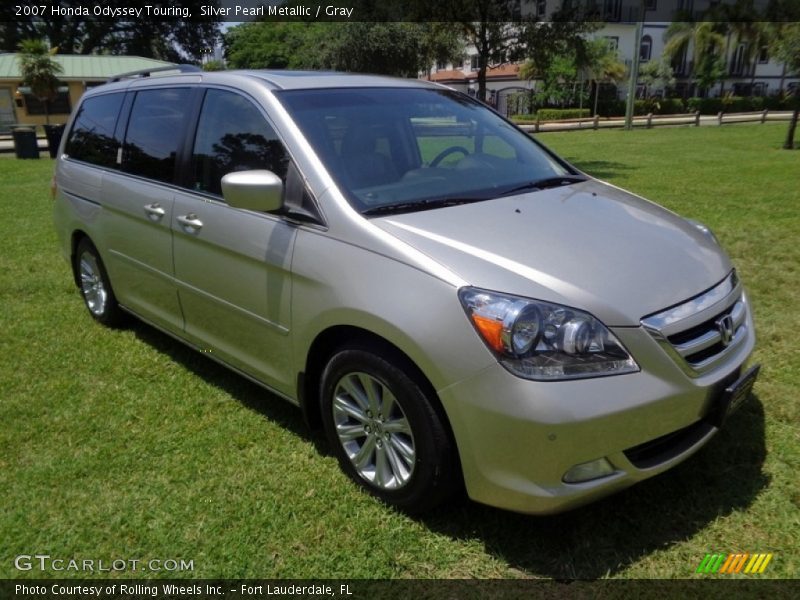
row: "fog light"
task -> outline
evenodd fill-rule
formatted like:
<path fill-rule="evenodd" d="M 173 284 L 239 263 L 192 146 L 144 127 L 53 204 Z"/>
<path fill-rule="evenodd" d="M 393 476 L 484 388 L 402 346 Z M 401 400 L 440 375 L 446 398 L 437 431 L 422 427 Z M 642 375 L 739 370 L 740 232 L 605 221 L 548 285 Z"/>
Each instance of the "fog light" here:
<path fill-rule="evenodd" d="M 588 462 L 579 464 L 572 467 L 564 474 L 563 479 L 564 483 L 580 483 L 608 476 L 614 473 L 615 469 L 605 457 Z"/>

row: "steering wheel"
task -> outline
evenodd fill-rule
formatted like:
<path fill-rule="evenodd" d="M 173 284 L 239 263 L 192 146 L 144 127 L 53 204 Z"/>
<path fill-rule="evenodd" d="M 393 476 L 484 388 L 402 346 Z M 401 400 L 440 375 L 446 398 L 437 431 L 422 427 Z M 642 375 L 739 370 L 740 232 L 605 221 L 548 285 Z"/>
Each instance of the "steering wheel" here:
<path fill-rule="evenodd" d="M 467 149 L 461 146 L 454 145 L 447 148 L 442 151 L 430 162 L 429 167 L 436 167 L 443 159 L 452 154 L 458 152 L 459 152 L 467 156 L 471 153 Z"/>

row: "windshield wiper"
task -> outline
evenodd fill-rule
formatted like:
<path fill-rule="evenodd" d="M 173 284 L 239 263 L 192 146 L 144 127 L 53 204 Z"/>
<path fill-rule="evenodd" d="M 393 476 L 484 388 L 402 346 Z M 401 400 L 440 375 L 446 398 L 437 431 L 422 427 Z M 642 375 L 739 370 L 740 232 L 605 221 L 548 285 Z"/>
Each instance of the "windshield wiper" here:
<path fill-rule="evenodd" d="M 373 207 L 362 211 L 362 215 L 371 215 L 394 214 L 426 210 L 477 202 L 489 199 L 485 197 L 465 197 L 463 198 L 448 198 L 423 200 L 391 204 Z"/>
<path fill-rule="evenodd" d="M 587 178 L 579 175 L 562 175 L 560 176 L 554 176 L 528 182 L 505 191 L 500 195 L 505 196 L 510 195 L 530 189 L 539 190 L 582 182 L 587 180 Z"/>

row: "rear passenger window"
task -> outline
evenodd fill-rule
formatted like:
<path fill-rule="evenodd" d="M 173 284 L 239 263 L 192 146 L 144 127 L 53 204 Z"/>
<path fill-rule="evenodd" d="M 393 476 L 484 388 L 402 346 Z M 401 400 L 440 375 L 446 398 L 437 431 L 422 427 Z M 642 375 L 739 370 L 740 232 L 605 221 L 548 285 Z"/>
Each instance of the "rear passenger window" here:
<path fill-rule="evenodd" d="M 123 170 L 129 173 L 165 182 L 173 181 L 177 153 L 182 139 L 188 104 L 191 91 L 187 88 L 138 91 L 135 98 L 128 123 L 123 156 Z"/>
<path fill-rule="evenodd" d="M 285 180 L 289 159 L 284 147 L 274 131 L 254 105 L 247 99 L 235 93 L 212 89 L 207 91 L 199 120 L 192 158 L 192 176 L 191 187 L 196 190 L 221 195 L 221 178 L 228 172 L 258 169 L 268 169 Z"/>
<path fill-rule="evenodd" d="M 86 99 L 82 104 L 77 114 L 65 147 L 65 153 L 71 158 L 106 167 L 115 167 L 116 158 L 119 141 L 114 138 L 114 132 L 124 95 L 119 93 L 103 95 Z"/>

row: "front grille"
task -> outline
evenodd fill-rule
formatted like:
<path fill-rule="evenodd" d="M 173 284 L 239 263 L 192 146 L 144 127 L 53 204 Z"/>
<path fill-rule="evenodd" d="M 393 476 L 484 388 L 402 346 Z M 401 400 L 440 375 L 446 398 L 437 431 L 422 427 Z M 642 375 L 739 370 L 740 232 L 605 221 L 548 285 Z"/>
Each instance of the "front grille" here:
<path fill-rule="evenodd" d="M 711 369 L 747 337 L 747 306 L 746 299 L 734 270 L 725 280 L 703 293 L 678 305 L 642 319 L 642 325 L 690 375 L 699 375 Z"/>

